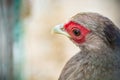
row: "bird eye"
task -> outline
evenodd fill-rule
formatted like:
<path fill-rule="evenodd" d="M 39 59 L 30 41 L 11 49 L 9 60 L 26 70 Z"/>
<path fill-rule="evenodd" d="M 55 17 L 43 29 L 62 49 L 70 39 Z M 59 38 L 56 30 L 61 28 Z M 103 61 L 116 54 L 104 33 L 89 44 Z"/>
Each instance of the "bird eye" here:
<path fill-rule="evenodd" d="M 75 36 L 77 36 L 81 35 L 81 33 L 79 29 L 75 29 L 71 32 L 73 32 Z"/>

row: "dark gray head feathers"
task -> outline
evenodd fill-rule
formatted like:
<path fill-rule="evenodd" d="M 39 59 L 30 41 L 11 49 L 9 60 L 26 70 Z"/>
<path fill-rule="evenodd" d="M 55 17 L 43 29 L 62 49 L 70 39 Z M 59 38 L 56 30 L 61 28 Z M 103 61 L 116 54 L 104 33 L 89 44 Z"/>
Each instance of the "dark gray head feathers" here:
<path fill-rule="evenodd" d="M 109 19 L 97 13 L 78 13 L 78 14 L 72 17 L 71 20 L 80 24 L 91 30 L 95 35 L 96 33 L 99 37 L 103 38 L 106 43 L 112 47 L 116 46 L 120 47 L 120 29 L 114 25 L 114 23 Z"/>

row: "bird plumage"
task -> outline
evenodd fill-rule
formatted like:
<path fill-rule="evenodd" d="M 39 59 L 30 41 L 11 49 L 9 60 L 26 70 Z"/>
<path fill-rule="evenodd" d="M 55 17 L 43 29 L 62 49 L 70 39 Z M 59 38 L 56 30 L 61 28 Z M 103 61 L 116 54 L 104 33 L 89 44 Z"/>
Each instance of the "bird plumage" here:
<path fill-rule="evenodd" d="M 96 34 L 102 37 L 107 39 L 107 42 L 112 43 L 114 43 L 120 47 L 120 29 L 117 27 L 116 26 L 111 20 L 106 17 L 103 16 L 97 13 L 78 13 L 78 14 L 72 17 L 71 20 L 72 21 L 73 21 L 85 26 L 86 27 Z"/>
<path fill-rule="evenodd" d="M 82 35 L 85 37 L 85 41 L 81 43 L 79 43 L 73 39 L 73 37 L 67 30 L 63 30 L 66 32 L 70 35 L 71 35 L 71 38 L 70 38 L 81 50 L 81 52 L 79 52 L 68 61 L 63 69 L 59 78 L 59 80 L 119 80 L 120 78 L 120 29 L 114 25 L 114 23 L 109 19 L 97 13 L 80 13 L 72 17 L 70 21 L 72 21 L 81 25 L 87 29 L 91 32 L 86 35 Z M 67 26 L 70 27 L 74 27 L 72 26 Z M 80 31 L 82 32 L 81 28 Z"/>

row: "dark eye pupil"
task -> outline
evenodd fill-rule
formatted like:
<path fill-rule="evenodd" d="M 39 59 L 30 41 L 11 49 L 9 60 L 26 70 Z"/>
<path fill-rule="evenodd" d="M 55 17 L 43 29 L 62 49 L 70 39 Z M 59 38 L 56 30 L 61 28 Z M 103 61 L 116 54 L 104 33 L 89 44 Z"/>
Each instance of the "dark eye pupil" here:
<path fill-rule="evenodd" d="M 74 29 L 73 32 L 75 36 L 79 36 L 81 33 L 79 29 Z"/>

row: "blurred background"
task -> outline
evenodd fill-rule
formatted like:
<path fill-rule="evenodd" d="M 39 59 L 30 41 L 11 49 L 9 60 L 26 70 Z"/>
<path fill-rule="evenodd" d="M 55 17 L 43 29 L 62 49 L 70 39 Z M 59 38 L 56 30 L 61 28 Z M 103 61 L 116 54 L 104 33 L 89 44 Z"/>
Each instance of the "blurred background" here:
<path fill-rule="evenodd" d="M 0 80 L 57 80 L 63 67 L 70 57 L 72 56 L 80 50 L 69 40 L 69 39 L 64 36 L 60 35 L 51 34 L 51 30 L 55 25 L 66 22 L 67 21 L 74 15 L 80 12 L 96 12 L 108 17 L 118 26 L 120 26 L 120 0 L 0 0 Z"/>

